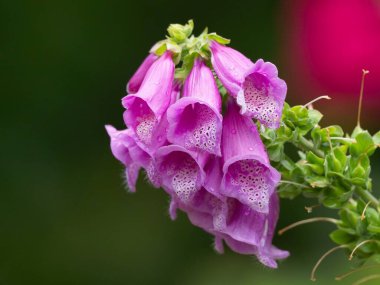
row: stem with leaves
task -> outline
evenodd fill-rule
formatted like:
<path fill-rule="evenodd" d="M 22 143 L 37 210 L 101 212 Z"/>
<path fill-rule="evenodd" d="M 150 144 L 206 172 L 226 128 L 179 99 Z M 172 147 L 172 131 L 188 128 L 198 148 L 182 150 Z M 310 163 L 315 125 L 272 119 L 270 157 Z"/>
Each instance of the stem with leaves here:
<path fill-rule="evenodd" d="M 380 212 L 379 199 L 372 193 L 372 189 L 370 157 L 380 145 L 380 131 L 373 136 L 359 126 L 355 128 L 352 134 L 343 133 L 342 127 L 335 125 L 322 128 L 319 124 L 322 117 L 321 113 L 307 105 L 291 107 L 285 104 L 280 128 L 276 130 L 261 128 L 261 136 L 266 146 L 273 165 L 282 175 L 282 181 L 278 187 L 278 192 L 281 198 L 294 198 L 301 195 L 307 198 L 317 199 L 318 203 L 328 208 L 338 209 L 339 220 L 326 217 L 313 218 L 293 224 L 281 231 L 309 222 L 318 221 L 332 221 L 338 228 L 330 234 L 330 238 L 339 246 L 347 249 L 347 253 L 355 251 L 353 258 L 357 260 L 359 264 L 372 260 L 380 263 Z"/>

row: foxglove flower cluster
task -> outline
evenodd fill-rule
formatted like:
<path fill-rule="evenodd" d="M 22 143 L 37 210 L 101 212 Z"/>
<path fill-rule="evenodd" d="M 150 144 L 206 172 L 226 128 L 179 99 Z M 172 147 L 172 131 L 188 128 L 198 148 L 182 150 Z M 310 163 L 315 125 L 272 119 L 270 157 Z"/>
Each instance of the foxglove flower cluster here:
<path fill-rule="evenodd" d="M 278 128 L 286 92 L 286 83 L 278 78 L 277 69 L 273 64 L 259 60 L 254 63 L 239 52 L 224 45 L 225 40 L 215 34 L 202 34 L 199 38 L 190 37 L 189 26 L 173 25 L 169 28 L 170 38 L 156 45 L 129 81 L 127 87 L 128 95 L 121 100 L 125 110 L 123 117 L 128 129 L 119 131 L 111 126 L 105 126 L 111 140 L 111 152 L 125 166 L 127 183 L 130 190 L 134 191 L 140 169 L 144 169 L 148 179 L 154 186 L 163 188 L 170 198 L 169 212 L 172 219 L 176 218 L 177 209 L 184 211 L 191 222 L 215 237 L 215 249 L 222 253 L 224 244 L 238 253 L 256 255 L 259 261 L 268 267 L 276 268 L 276 260 L 288 257 L 288 252 L 278 249 L 271 244 L 279 212 L 279 201 L 275 190 L 281 176 L 271 165 L 254 121 L 270 128 Z M 183 60 L 182 66 L 176 69 L 176 65 Z"/>

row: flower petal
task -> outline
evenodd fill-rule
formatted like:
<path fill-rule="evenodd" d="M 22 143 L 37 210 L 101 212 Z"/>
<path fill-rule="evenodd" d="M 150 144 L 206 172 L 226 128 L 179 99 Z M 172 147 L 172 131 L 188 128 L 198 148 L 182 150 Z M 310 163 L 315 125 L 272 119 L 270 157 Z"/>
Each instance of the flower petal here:
<path fill-rule="evenodd" d="M 183 146 L 191 150 L 204 151 L 221 156 L 220 144 L 222 129 L 221 102 L 221 98 L 219 93 L 211 70 L 199 59 L 197 59 L 190 74 L 187 78 L 184 86 L 183 97 L 168 109 L 168 119 L 169 123 L 168 138 L 170 142 Z"/>
<path fill-rule="evenodd" d="M 239 114 L 238 106 L 230 99 L 228 106 L 227 112 L 224 119 L 223 127 L 222 146 L 224 163 L 223 170 L 224 175 L 222 181 L 221 191 L 224 195 L 237 199 L 254 210 L 265 213 L 269 210 L 268 206 L 269 198 L 280 179 L 280 174 L 270 165 L 268 157 L 255 125 L 250 119 Z"/>
<path fill-rule="evenodd" d="M 137 70 L 131 78 L 128 83 L 126 88 L 128 93 L 137 93 L 141 85 L 148 70 L 151 66 L 156 60 L 157 56 L 153 54 L 149 54 L 144 60 Z"/>
<path fill-rule="evenodd" d="M 189 203 L 197 191 L 200 190 L 203 185 L 205 178 L 205 173 L 203 169 L 208 157 L 207 155 L 198 153 L 193 153 L 182 147 L 177 145 L 170 145 L 168 146 L 164 146 L 159 149 L 156 154 L 157 170 L 159 171 L 164 189 L 171 195 L 177 198 L 184 203 Z"/>
<path fill-rule="evenodd" d="M 210 46 L 212 56 L 211 61 L 214 69 L 223 85 L 232 96 L 236 97 L 240 90 L 242 89 L 242 85 L 245 79 L 246 72 L 251 68 L 252 68 L 253 64 L 250 60 L 238 51 L 226 46 L 220 44 L 213 40 Z"/>
<path fill-rule="evenodd" d="M 144 79 L 138 92 L 124 97 L 122 100 L 123 106 L 127 109 L 124 113 L 124 120 L 127 126 L 133 129 L 140 140 L 148 146 L 152 144 L 153 133 L 172 100 L 172 89 L 174 74 L 174 64 L 170 52 L 167 52 L 153 63 L 149 69 Z"/>
<path fill-rule="evenodd" d="M 121 131 L 116 130 L 113 126 L 107 125 L 105 127 L 110 137 L 111 141 L 111 150 L 114 156 L 121 162 L 125 165 L 126 169 L 125 173 L 129 189 L 133 192 L 135 191 L 135 185 L 138 177 L 139 169 L 142 167 L 146 167 L 151 161 L 151 156 L 136 144 L 136 138 L 132 130 L 128 129 Z"/>
<path fill-rule="evenodd" d="M 278 72 L 276 66 L 269 62 L 265 62 L 260 58 L 251 69 L 247 71 L 243 85 L 244 91 L 239 93 L 237 97 L 237 102 L 241 107 L 241 114 L 257 119 L 266 126 L 272 128 L 279 128 L 284 101 L 286 96 L 287 88 L 286 84 L 282 79 L 278 78 Z"/>

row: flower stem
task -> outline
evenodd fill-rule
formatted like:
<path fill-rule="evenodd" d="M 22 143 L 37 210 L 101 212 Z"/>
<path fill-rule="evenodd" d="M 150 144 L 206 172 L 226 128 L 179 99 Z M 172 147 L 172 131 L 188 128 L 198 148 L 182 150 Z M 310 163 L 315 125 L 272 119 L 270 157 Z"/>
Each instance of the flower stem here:
<path fill-rule="evenodd" d="M 346 248 L 347 248 L 347 245 L 341 245 L 336 247 L 335 247 L 326 252 L 317 262 L 314 267 L 311 273 L 311 277 L 309 278 L 313 281 L 317 281 L 316 280 L 315 274 L 317 269 L 323 260 L 329 255 L 339 249 Z"/>
<path fill-rule="evenodd" d="M 322 150 L 317 149 L 313 143 L 309 140 L 302 136 L 298 136 L 298 141 L 294 141 L 294 139 L 292 142 L 295 146 L 307 151 L 311 151 L 315 153 L 318 156 L 322 158 L 325 156 Z"/>
<path fill-rule="evenodd" d="M 380 266 L 379 264 L 374 264 L 376 265 L 372 265 L 364 266 L 354 269 L 343 274 L 335 277 L 335 280 L 339 281 L 357 272 L 363 271 L 363 270 L 375 268 L 379 268 Z"/>
<path fill-rule="evenodd" d="M 349 257 L 350 262 L 353 258 L 354 254 L 358 248 L 359 248 L 363 245 L 367 243 L 374 242 L 379 242 L 376 240 L 366 240 L 362 242 L 357 245 L 352 251 Z"/>
<path fill-rule="evenodd" d="M 361 279 L 354 283 L 352 284 L 355 285 L 359 285 L 371 280 L 378 279 L 380 278 L 380 274 L 372 274 L 374 275 L 367 276 Z"/>
<path fill-rule="evenodd" d="M 379 206 L 380 205 L 379 200 L 375 197 L 367 190 L 362 189 L 358 188 L 355 189 L 356 194 L 364 200 L 364 201 L 373 203 L 375 206 Z"/>
<path fill-rule="evenodd" d="M 314 217 L 316 218 L 312 218 L 299 221 L 292 224 L 278 231 L 278 234 L 281 235 L 287 231 L 300 225 L 316 222 L 320 222 L 320 221 L 333 223 L 334 224 L 338 224 L 339 222 L 339 220 L 331 218 L 325 217 Z"/>

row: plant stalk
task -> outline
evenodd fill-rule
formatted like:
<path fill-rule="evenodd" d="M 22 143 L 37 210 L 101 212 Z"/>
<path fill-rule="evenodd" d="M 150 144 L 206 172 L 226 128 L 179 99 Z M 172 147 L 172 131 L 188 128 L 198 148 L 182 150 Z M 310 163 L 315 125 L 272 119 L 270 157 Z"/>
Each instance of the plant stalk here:
<path fill-rule="evenodd" d="M 375 206 L 379 206 L 380 205 L 379 200 L 375 197 L 367 190 L 362 189 L 358 188 L 355 189 L 356 194 L 364 200 L 364 201 L 373 203 Z"/>

